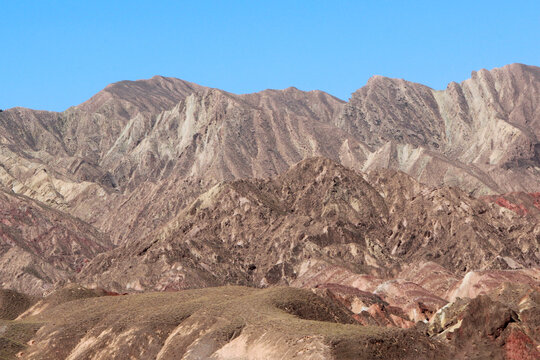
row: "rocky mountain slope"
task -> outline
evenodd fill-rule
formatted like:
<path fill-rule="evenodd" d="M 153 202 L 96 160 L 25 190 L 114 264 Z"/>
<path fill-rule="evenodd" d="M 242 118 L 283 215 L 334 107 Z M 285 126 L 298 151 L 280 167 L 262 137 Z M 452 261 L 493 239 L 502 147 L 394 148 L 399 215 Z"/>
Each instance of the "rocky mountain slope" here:
<path fill-rule="evenodd" d="M 382 278 L 392 277 L 406 264 L 432 260 L 458 276 L 475 269 L 517 269 L 540 265 L 540 225 L 532 224 L 511 211 L 476 199 L 456 188 L 432 189 L 417 182 L 405 174 L 389 170 L 369 173 L 367 182 L 360 173 L 323 158 L 313 158 L 301 162 L 285 173 L 270 180 L 241 180 L 217 185 L 199 197 L 168 224 L 143 240 L 128 243 L 108 253 L 97 256 L 80 274 L 79 280 L 116 291 L 137 290 L 161 290 L 220 285 L 227 283 L 258 286 L 280 283 L 289 284 L 316 271 L 321 262 L 345 267 L 356 273 L 376 275 Z"/>
<path fill-rule="evenodd" d="M 470 79 L 440 91 L 406 81 L 375 76 L 346 103 L 321 91 L 304 92 L 294 88 L 240 95 L 164 77 L 112 84 L 86 102 L 60 113 L 15 108 L 0 112 L 0 280 L 3 289 L 0 298 L 0 356 L 31 358 L 197 358 L 301 358 L 468 358 L 535 359 L 539 357 L 540 232 L 538 195 L 540 188 L 539 100 L 540 68 L 517 64 L 474 73 Z"/>
<path fill-rule="evenodd" d="M 4 288 L 13 289 L 33 295 L 41 295 L 53 289 L 56 283 L 63 283 L 74 276 L 88 262 L 99 253 L 112 249 L 112 244 L 107 236 L 80 220 L 69 215 L 48 207 L 27 197 L 10 193 L 0 189 L 0 286 Z"/>
<path fill-rule="evenodd" d="M 348 309 L 356 321 L 363 325 L 407 328 L 418 327 L 417 322 L 429 322 L 433 328 L 425 333 L 432 337 L 446 342 L 458 351 L 465 341 L 471 348 L 457 358 L 509 358 L 506 353 L 515 354 L 532 359 L 538 357 L 538 330 L 534 325 L 540 309 L 537 303 L 523 300 L 528 296 L 537 296 L 540 286 L 540 225 L 508 209 L 473 197 L 456 188 L 431 188 L 416 181 L 406 174 L 390 170 L 380 170 L 364 175 L 325 158 L 313 158 L 301 162 L 285 173 L 269 180 L 243 180 L 221 183 L 199 197 L 168 224 L 144 240 L 126 244 L 110 252 L 98 255 L 78 276 L 77 281 L 92 287 L 102 287 L 118 291 L 168 291 L 233 284 L 261 287 L 280 285 L 311 289 L 320 296 Z M 506 318 L 493 318 L 494 326 L 502 327 L 493 340 L 493 328 L 472 340 L 465 334 L 456 342 L 447 334 L 457 331 L 473 331 L 479 326 L 476 307 L 461 299 L 473 299 L 489 294 L 484 314 L 494 316 L 504 309 L 516 323 L 506 331 Z M 515 285 L 519 286 L 502 305 L 498 292 Z M 461 316 L 473 316 L 460 329 Z M 444 312 L 460 308 L 444 316 L 443 324 L 436 325 Z"/>
<path fill-rule="evenodd" d="M 346 103 L 320 91 L 304 92 L 296 89 L 270 90 L 248 95 L 236 95 L 168 78 L 156 77 L 148 80 L 114 83 L 86 102 L 59 114 L 15 108 L 0 113 L 0 182 L 4 186 L 60 209 L 67 210 L 110 235 L 115 243 L 144 236 L 168 221 L 194 198 L 220 181 L 251 177 L 266 177 L 281 173 L 303 158 L 322 155 L 363 171 L 381 168 L 398 169 L 429 185 L 436 186 L 445 185 L 456 186 L 473 195 L 494 194 L 522 191 L 530 193 L 539 191 L 538 122 L 540 117 L 538 108 L 540 68 L 515 64 L 490 71 L 481 70 L 461 84 L 451 83 L 445 91 L 437 91 L 418 84 L 375 76 Z"/>

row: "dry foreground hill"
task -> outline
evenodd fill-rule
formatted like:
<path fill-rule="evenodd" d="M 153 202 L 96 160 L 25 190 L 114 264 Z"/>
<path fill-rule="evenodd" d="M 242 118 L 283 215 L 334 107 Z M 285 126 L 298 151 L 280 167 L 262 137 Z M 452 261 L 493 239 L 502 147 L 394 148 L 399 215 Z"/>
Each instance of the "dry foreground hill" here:
<path fill-rule="evenodd" d="M 440 92 L 416 83 L 374 76 L 346 102 L 320 91 L 305 92 L 292 88 L 237 95 L 171 78 L 161 78 L 113 83 L 84 103 L 60 113 L 17 108 L 0 111 L 0 358 L 55 359 L 540 359 L 540 67 L 514 64 L 496 69 L 473 72 L 471 78 Z"/>

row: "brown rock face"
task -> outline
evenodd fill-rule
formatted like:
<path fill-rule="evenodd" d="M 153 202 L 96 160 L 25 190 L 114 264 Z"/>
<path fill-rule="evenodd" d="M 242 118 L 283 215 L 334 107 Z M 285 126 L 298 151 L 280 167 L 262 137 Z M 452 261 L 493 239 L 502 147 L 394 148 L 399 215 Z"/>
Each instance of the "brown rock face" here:
<path fill-rule="evenodd" d="M 356 263 L 357 272 L 385 272 L 382 266 L 388 256 L 381 241 L 385 235 L 384 225 L 386 209 L 383 198 L 357 173 L 322 157 L 302 162 L 286 173 L 272 180 L 242 180 L 218 185 L 202 195 L 166 226 L 144 241 L 126 244 L 109 255 L 101 256 L 81 274 L 81 279 L 98 283 L 105 288 L 126 289 L 177 289 L 229 283 L 258 285 L 285 284 L 294 279 L 303 271 L 301 264 L 308 265 L 311 258 L 345 260 L 346 264 Z M 134 256 L 139 260 L 135 266 L 130 259 Z M 108 281 L 114 279 L 116 286 Z"/>
<path fill-rule="evenodd" d="M 514 64 L 490 71 L 481 70 L 461 84 L 451 83 L 445 91 L 436 91 L 418 84 L 375 76 L 346 103 L 320 91 L 304 92 L 291 88 L 280 91 L 270 90 L 248 95 L 236 95 L 170 78 L 156 77 L 151 79 L 110 85 L 87 102 L 61 113 L 55 113 L 16 108 L 0 112 L 0 183 L 10 189 L 71 213 L 109 234 L 116 244 L 145 236 L 167 222 L 185 206 L 219 181 L 250 177 L 266 177 L 281 173 L 300 160 L 314 156 L 324 156 L 363 171 L 381 168 L 398 169 L 431 186 L 450 185 L 476 195 L 521 191 L 530 193 L 539 191 L 538 125 L 539 69 L 533 66 Z"/>
<path fill-rule="evenodd" d="M 244 180 L 219 184 L 198 198 L 167 225 L 143 241 L 129 243 L 108 253 L 96 257 L 79 275 L 81 281 L 117 291 L 178 289 L 231 283 L 260 286 L 278 284 L 317 285 L 311 279 L 321 271 L 328 275 L 332 274 L 328 267 L 341 267 L 356 275 L 369 274 L 383 279 L 394 278 L 406 263 L 408 268 L 403 275 L 429 288 L 430 293 L 440 294 L 423 303 L 436 302 L 437 306 L 428 306 L 431 313 L 443 305 L 448 291 L 456 285 L 458 278 L 471 269 L 497 269 L 522 268 L 538 264 L 538 227 L 513 213 L 475 199 L 455 188 L 431 189 L 417 183 L 406 175 L 394 172 L 372 173 L 366 177 L 375 183 L 371 186 L 360 173 L 323 158 L 315 158 L 301 162 L 287 172 L 270 180 Z M 431 260 L 440 265 L 424 266 L 423 272 L 434 271 L 437 278 L 416 276 L 409 265 Z M 382 281 L 362 290 L 375 291 L 376 287 L 389 288 Z M 409 192 L 400 192 L 402 183 L 410 183 Z M 336 282 L 340 275 L 328 277 L 323 282 Z M 354 285 L 354 276 L 343 285 Z M 407 282 L 402 282 L 398 287 L 408 287 Z M 401 207 L 408 200 L 408 206 Z"/>
<path fill-rule="evenodd" d="M 29 198 L 0 190 L 0 237 L 1 241 L 0 254 L 0 277 L 1 287 L 13 289 L 33 295 L 41 295 L 45 292 L 52 290 L 55 283 L 64 281 L 72 277 L 97 254 L 111 249 L 112 245 L 107 236 L 80 220 L 72 217 L 57 210 L 52 209 Z"/>
<path fill-rule="evenodd" d="M 451 83 L 445 91 L 436 91 L 421 85 L 400 80 L 381 77 L 373 77 L 366 86 L 355 92 L 336 121 L 336 125 L 345 129 L 359 140 L 367 143 L 374 151 L 363 165 L 363 169 L 377 167 L 393 167 L 406 172 L 422 182 L 432 185 L 457 185 L 469 192 L 477 194 L 496 192 L 496 193 L 538 188 L 540 106 L 540 68 L 515 64 L 490 71 L 482 70 L 472 73 L 472 78 L 460 84 Z"/>
<path fill-rule="evenodd" d="M 312 290 L 320 296 L 328 298 L 334 302 L 342 304 L 354 314 L 353 316 L 360 324 L 368 326 L 372 325 L 379 326 L 392 327 L 411 328 L 414 324 L 403 312 L 401 308 L 392 306 L 377 295 L 354 287 L 331 283 L 322 283 Z"/>
<path fill-rule="evenodd" d="M 517 192 L 505 194 L 495 195 L 482 197 L 484 201 L 495 203 L 500 206 L 504 207 L 520 215 L 531 217 L 531 221 L 538 221 L 540 218 L 540 193 L 532 193 Z"/>
<path fill-rule="evenodd" d="M 438 313 L 430 324 L 429 331 L 435 337 L 453 344 L 457 350 L 457 357 L 471 359 L 537 359 L 540 355 L 537 342 L 526 334 L 531 332 L 530 322 L 523 322 L 515 311 L 501 303 L 493 300 L 489 296 L 482 295 L 473 299 L 461 299 L 444 308 Z"/>
<path fill-rule="evenodd" d="M 509 210 L 474 198 L 455 188 L 430 188 L 401 173 L 390 170 L 374 171 L 365 176 L 325 158 L 313 158 L 301 162 L 285 173 L 269 180 L 243 180 L 221 183 L 199 197 L 168 224 L 143 241 L 127 244 L 108 253 L 99 255 L 80 273 L 78 280 L 84 283 L 117 291 L 173 290 L 229 284 L 264 286 L 280 284 L 314 289 L 315 293 L 349 310 L 356 321 L 365 326 L 416 328 L 433 327 L 447 309 L 461 309 L 461 297 L 475 298 L 486 294 L 494 301 L 502 297 L 492 293 L 505 283 L 512 282 L 531 289 L 515 299 L 538 294 L 540 279 L 537 268 L 526 268 L 532 264 L 538 264 L 538 226 Z M 494 325 L 470 341 L 469 332 L 448 343 L 462 359 L 486 356 L 503 356 L 507 353 L 535 354 L 536 332 L 534 325 L 540 311 L 535 302 L 523 310 L 518 327 L 504 328 L 493 345 L 494 331 L 505 324 L 506 313 L 516 316 L 518 310 L 494 306 L 487 300 L 459 314 L 472 314 L 465 320 L 472 332 L 480 320 L 474 315 L 481 307 L 487 316 L 493 312 Z M 457 324 L 462 315 L 443 315 L 459 317 L 430 335 L 446 341 L 447 327 Z"/>
<path fill-rule="evenodd" d="M 515 64 L 498 69 L 475 72 L 470 79 L 440 91 L 402 80 L 374 77 L 346 103 L 320 91 L 304 92 L 294 88 L 239 95 L 163 77 L 112 84 L 86 102 L 60 113 L 15 108 L 0 112 L 0 285 L 39 297 L 74 279 L 93 290 L 73 284 L 40 300 L 7 290 L 0 294 L 0 357 L 49 358 L 212 358 L 216 359 L 255 358 L 355 359 L 362 358 L 478 358 L 533 359 L 539 358 L 540 220 L 540 68 Z M 250 286 L 188 290 L 232 284 Z M 148 293 L 111 297 L 127 291 Z"/>

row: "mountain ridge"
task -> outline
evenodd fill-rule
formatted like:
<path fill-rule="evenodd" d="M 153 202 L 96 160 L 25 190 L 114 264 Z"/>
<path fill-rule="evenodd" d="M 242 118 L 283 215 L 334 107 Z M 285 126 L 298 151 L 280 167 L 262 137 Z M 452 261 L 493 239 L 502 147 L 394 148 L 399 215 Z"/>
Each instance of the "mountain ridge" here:
<path fill-rule="evenodd" d="M 237 95 L 220 90 L 202 87 L 173 78 L 155 77 L 151 79 L 112 84 L 86 102 L 63 113 L 34 112 L 30 110 L 4 111 L 0 116 L 2 150 L 0 154 L 0 183 L 14 191 L 74 214 L 105 232 L 111 232 L 116 244 L 128 237 L 145 235 L 153 225 L 148 224 L 142 205 L 150 203 L 150 217 L 159 219 L 165 215 L 160 209 L 165 206 L 174 213 L 218 181 L 252 177 L 267 177 L 281 173 L 300 160 L 313 156 L 325 156 L 362 171 L 388 167 L 403 171 L 429 186 L 455 185 L 477 196 L 521 191 L 532 193 L 540 191 L 538 182 L 540 147 L 532 130 L 536 126 L 538 87 L 538 67 L 510 65 L 490 71 L 483 71 L 460 84 L 452 83 L 442 92 L 418 84 L 377 76 L 353 94 L 348 103 L 320 91 L 305 92 L 292 88 Z M 119 210 L 124 223 L 120 228 L 107 213 Z M 182 188 L 183 198 L 162 198 L 164 193 L 174 194 Z M 515 95 L 521 89 L 531 89 L 530 94 Z M 487 106 L 482 99 L 484 93 L 491 97 Z M 105 199 L 96 203 L 95 194 L 99 194 Z M 43 178 L 42 169 L 49 175 Z"/>
<path fill-rule="evenodd" d="M 440 90 L 403 80 L 374 76 L 345 102 L 321 91 L 306 92 L 293 88 L 238 95 L 166 77 L 113 83 L 85 102 L 60 113 L 15 108 L 0 113 L 0 280 L 1 285 L 33 296 L 3 289 L 0 295 L 0 356 L 7 357 L 119 357 L 134 354 L 149 358 L 198 357 L 222 359 L 260 355 L 288 357 L 290 348 L 301 358 L 418 357 L 419 353 L 432 357 L 536 359 L 539 355 L 540 287 L 540 146 L 538 135 L 540 116 L 540 68 L 520 64 L 472 73 L 472 78 Z"/>

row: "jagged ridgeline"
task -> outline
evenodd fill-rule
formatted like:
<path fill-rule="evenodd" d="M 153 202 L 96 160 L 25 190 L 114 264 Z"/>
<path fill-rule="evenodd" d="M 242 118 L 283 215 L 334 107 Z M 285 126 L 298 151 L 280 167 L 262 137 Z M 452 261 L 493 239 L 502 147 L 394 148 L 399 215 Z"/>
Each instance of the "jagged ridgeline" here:
<path fill-rule="evenodd" d="M 346 102 L 320 91 L 306 92 L 293 88 L 238 95 L 166 77 L 113 83 L 84 103 L 60 113 L 14 108 L 0 111 L 0 283 L 4 289 L 0 296 L 0 357 L 79 359 L 96 358 L 224 359 L 245 358 L 361 359 L 386 358 L 480 358 L 535 359 L 540 357 L 540 309 L 540 67 L 514 64 L 497 69 L 474 71 L 470 79 L 438 91 L 419 84 L 375 75 Z"/>

